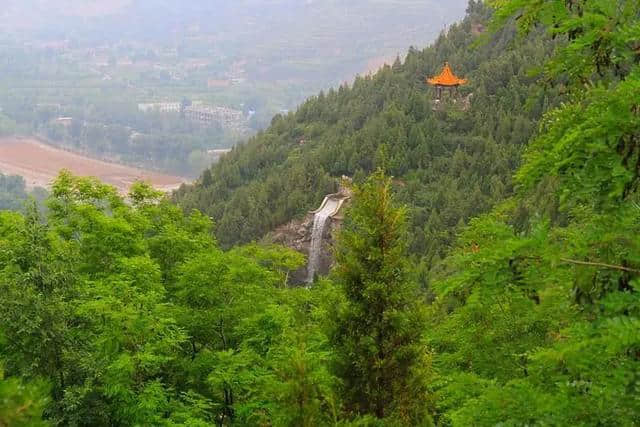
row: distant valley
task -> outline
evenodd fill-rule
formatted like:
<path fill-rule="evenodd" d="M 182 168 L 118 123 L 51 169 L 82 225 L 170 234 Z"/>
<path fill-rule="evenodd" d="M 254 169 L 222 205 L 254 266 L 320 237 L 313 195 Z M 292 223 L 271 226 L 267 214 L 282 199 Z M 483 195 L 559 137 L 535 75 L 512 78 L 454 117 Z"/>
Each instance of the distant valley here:
<path fill-rule="evenodd" d="M 5 30 L 0 38 L 0 134 L 11 134 L 11 129 L 2 129 L 2 114 L 23 134 L 39 134 L 77 150 L 123 158 L 129 162 L 184 175 L 196 175 L 213 160 L 206 155 L 207 151 L 231 147 L 269 125 L 274 115 L 294 110 L 305 98 L 321 90 L 352 80 L 356 75 L 376 71 L 384 62 L 391 63 L 397 55 L 404 56 L 409 46 L 421 46 L 430 42 L 451 23 L 462 17 L 466 4 L 464 0 L 455 0 L 444 5 L 436 1 L 396 0 L 312 1 L 272 0 L 268 1 L 246 0 L 237 2 L 193 0 L 186 4 L 164 0 L 59 1 L 27 0 L 9 0 L 0 14 L 0 24 Z M 196 103 L 212 110 L 226 110 L 241 113 L 233 119 L 212 120 L 204 127 L 181 122 L 175 114 L 145 115 L 138 111 L 138 104 Z M 55 121 L 60 118 L 73 118 L 75 135 L 68 135 Z M 132 144 L 135 135 L 144 135 L 144 145 Z"/>

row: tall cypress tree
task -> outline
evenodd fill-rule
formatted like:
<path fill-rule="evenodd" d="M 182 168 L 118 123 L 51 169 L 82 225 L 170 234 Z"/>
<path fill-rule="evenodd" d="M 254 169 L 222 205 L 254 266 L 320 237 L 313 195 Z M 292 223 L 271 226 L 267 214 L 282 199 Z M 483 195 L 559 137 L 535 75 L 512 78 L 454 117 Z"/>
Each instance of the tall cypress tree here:
<path fill-rule="evenodd" d="M 354 200 L 338 240 L 335 275 L 337 282 L 343 286 L 347 302 L 337 321 L 332 340 L 339 354 L 338 372 L 343 380 L 347 409 L 355 415 L 365 415 L 390 419 L 405 425 L 421 425 L 430 423 L 427 407 L 426 380 L 429 368 L 426 350 L 422 343 L 423 315 L 416 285 L 409 280 L 406 241 L 406 209 L 394 204 L 390 179 L 379 170 L 354 191 Z"/>

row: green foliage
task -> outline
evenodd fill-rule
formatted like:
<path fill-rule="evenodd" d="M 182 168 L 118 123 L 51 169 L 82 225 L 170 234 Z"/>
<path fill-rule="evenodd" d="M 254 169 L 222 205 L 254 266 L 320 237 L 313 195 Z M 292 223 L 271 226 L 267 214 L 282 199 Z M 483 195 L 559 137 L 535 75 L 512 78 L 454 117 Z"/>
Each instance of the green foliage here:
<path fill-rule="evenodd" d="M 309 99 L 294 113 L 276 116 L 269 128 L 225 157 L 204 174 L 195 186 L 182 188 L 176 195 L 176 200 L 187 212 L 195 207 L 213 217 L 217 225 L 216 234 L 223 248 L 256 240 L 275 228 L 317 207 L 326 194 L 334 192 L 342 175 L 352 176 L 357 183 L 380 167 L 393 176 L 399 200 L 410 209 L 409 238 L 410 254 L 420 258 L 426 269 L 444 255 L 455 240 L 455 227 L 486 210 L 512 193 L 512 174 L 518 164 L 523 146 L 533 133 L 543 110 L 556 101 L 555 92 L 544 93 L 529 74 L 530 67 L 541 65 L 554 46 L 537 33 L 513 49 L 514 30 L 507 28 L 484 45 L 475 46 L 491 12 L 479 2 L 470 2 L 468 15 L 460 24 L 455 24 L 431 46 L 423 50 L 410 49 L 404 61 L 383 68 L 373 76 L 358 77 L 352 85 L 344 85 Z M 469 79 L 457 102 L 435 103 L 433 90 L 426 84 L 425 77 L 439 72 L 445 60 L 449 61 L 457 73 Z"/>
<path fill-rule="evenodd" d="M 435 362 L 443 378 L 433 385 L 440 397 L 438 404 L 443 422 L 455 425 L 536 424 L 563 425 L 582 423 L 589 425 L 632 425 L 639 410 L 638 401 L 627 396 L 635 393 L 640 366 L 637 356 L 638 342 L 638 313 L 637 270 L 639 252 L 637 208 L 620 206 L 621 213 L 600 214 L 587 210 L 567 227 L 553 227 L 543 222 L 524 235 L 514 233 L 505 216 L 486 217 L 473 222 L 463 236 L 459 248 L 447 262 L 446 280 L 436 282 L 438 298 L 432 309 L 433 326 L 429 331 L 429 339 L 437 355 Z M 637 273 L 627 272 L 616 267 L 631 264 Z"/>
<path fill-rule="evenodd" d="M 190 425 L 358 426 L 637 425 L 640 412 L 640 162 L 640 63 L 636 33 L 639 20 L 637 0 L 563 2 L 517 0 L 496 2 L 496 29 L 489 42 L 460 63 L 476 69 L 472 76 L 474 97 L 468 110 L 448 102 L 435 108 L 415 86 L 445 56 L 470 53 L 471 33 L 487 10 L 471 2 L 469 19 L 423 53 L 412 51 L 404 62 L 305 103 L 296 114 L 275 118 L 271 128 L 204 174 L 200 185 L 177 195 L 183 206 L 206 206 L 214 219 L 222 245 L 251 240 L 273 225 L 298 214 L 335 185 L 336 175 L 354 172 L 355 193 L 337 240 L 335 269 L 329 279 L 318 279 L 312 289 L 286 287 L 288 275 L 304 262 L 302 256 L 282 248 L 253 244 L 224 251 L 212 236 L 212 219 L 196 210 L 188 214 L 142 183 L 135 185 L 126 201 L 111 187 L 63 172 L 54 184 L 45 215 L 32 205 L 22 213 L 0 211 L 0 357 L 6 369 L 0 377 L 0 425 Z M 548 82 L 562 86 L 565 102 L 523 75 L 527 65 L 541 65 Z M 515 192 L 508 175 L 518 165 L 521 143 L 532 134 L 533 121 L 552 105 L 528 147 L 515 177 Z M 541 44 L 539 25 L 559 37 L 550 60 Z M 518 27 L 530 36 L 514 51 L 504 48 L 512 39 L 512 15 Z M 429 282 L 429 288 L 419 288 L 418 279 Z"/>
<path fill-rule="evenodd" d="M 590 85 L 597 81 L 614 84 L 627 75 L 638 61 L 637 41 L 640 37 L 640 27 L 637 14 L 640 4 L 639 0 L 590 0 L 568 3 L 562 0 L 553 0 L 542 3 L 528 0 L 494 0 L 489 2 L 496 7 L 496 14 L 492 24 L 494 29 L 499 28 L 517 14 L 518 30 L 525 35 L 537 26 L 543 26 L 551 36 L 568 40 L 556 52 L 553 58 L 545 64 L 544 71 L 548 80 L 567 79 L 577 92 L 585 85 Z"/>
<path fill-rule="evenodd" d="M 638 30 L 638 1 L 533 2 L 516 0 L 497 3 L 497 25 L 501 25 L 517 12 L 520 29 L 526 32 L 540 24 L 555 34 L 567 32 L 566 41 L 544 68 L 549 80 L 568 83 L 569 101 L 546 115 L 539 134 L 531 143 L 515 179 L 521 185 L 515 197 L 492 212 L 471 222 L 459 239 L 458 247 L 439 268 L 440 279 L 435 282 L 436 300 L 431 309 L 433 324 L 428 338 L 437 355 L 435 363 L 442 378 L 432 385 L 438 396 L 439 420 L 443 425 L 636 425 L 640 411 L 640 365 L 639 302 L 640 250 L 638 210 L 639 61 L 636 39 L 627 37 Z"/>
<path fill-rule="evenodd" d="M 355 414 L 369 414 L 381 419 L 393 419 L 403 425 L 428 425 L 426 385 L 429 373 L 429 357 L 421 339 L 424 319 L 417 286 L 409 280 L 406 247 L 406 210 L 396 206 L 391 194 L 391 180 L 378 171 L 354 191 L 354 201 L 348 212 L 348 220 L 339 236 L 336 257 L 335 281 L 343 287 L 347 302 L 337 321 L 334 337 L 339 359 L 339 373 L 344 382 L 346 405 Z"/>
<path fill-rule="evenodd" d="M 0 382 L 0 397 L 12 403 L 0 415 L 15 424 L 36 417 L 44 407 L 46 418 L 55 424 L 88 425 L 171 425 L 252 424 L 280 420 L 281 425 L 298 425 L 299 419 L 312 426 L 325 417 L 324 408 L 332 406 L 335 418 L 339 409 L 333 390 L 334 382 L 327 369 L 328 347 L 326 335 L 316 326 L 303 327 L 313 319 L 307 307 L 319 303 L 315 295 L 299 294 L 283 287 L 288 273 L 298 268 L 303 258 L 282 248 L 252 246 L 222 253 L 211 236 L 211 221 L 197 212 L 188 216 L 144 184 L 135 184 L 127 201 L 115 189 L 91 179 L 77 178 L 64 171 L 54 183 L 45 218 L 33 206 L 25 214 L 0 212 L 0 320 L 3 336 L 0 352 L 10 379 Z M 23 385 L 15 376 L 31 382 L 44 377 L 51 385 L 50 399 L 44 399 L 40 383 Z M 287 362 L 296 353 L 299 359 L 293 370 Z M 300 335 L 291 331 L 300 327 L 307 332 Z M 300 396 L 308 396 L 308 402 L 300 406 Z M 13 408 L 23 400 L 25 409 Z"/>
<path fill-rule="evenodd" d="M 532 143 L 525 158 L 526 162 L 517 174 L 518 180 L 525 188 L 532 188 L 547 176 L 559 176 L 562 193 L 558 195 L 564 203 L 598 203 L 617 204 L 622 197 L 637 189 L 640 160 L 640 147 L 636 137 L 640 124 L 637 100 L 640 96 L 640 71 L 637 66 L 626 80 L 609 89 L 600 84 L 590 90 L 579 100 L 555 110 L 546 117 L 544 123 L 544 133 Z"/>
<path fill-rule="evenodd" d="M 28 426 L 32 427 L 45 426 L 50 425 L 42 420 L 43 410 L 47 402 L 47 385 L 41 381 L 25 384 L 18 379 L 14 378 L 5 378 L 2 366 L 0 366 L 0 426 Z"/>

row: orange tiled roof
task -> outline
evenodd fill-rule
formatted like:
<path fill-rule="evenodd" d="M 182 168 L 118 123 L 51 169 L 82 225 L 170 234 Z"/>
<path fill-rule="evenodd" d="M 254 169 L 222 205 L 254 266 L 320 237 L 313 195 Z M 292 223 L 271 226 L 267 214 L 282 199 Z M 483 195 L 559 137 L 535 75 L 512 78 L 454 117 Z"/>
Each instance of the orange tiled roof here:
<path fill-rule="evenodd" d="M 448 63 L 445 62 L 445 64 L 440 74 L 432 78 L 427 79 L 428 83 L 432 85 L 448 86 L 452 86 L 463 85 L 468 81 L 465 79 L 461 79 L 454 75 Z"/>

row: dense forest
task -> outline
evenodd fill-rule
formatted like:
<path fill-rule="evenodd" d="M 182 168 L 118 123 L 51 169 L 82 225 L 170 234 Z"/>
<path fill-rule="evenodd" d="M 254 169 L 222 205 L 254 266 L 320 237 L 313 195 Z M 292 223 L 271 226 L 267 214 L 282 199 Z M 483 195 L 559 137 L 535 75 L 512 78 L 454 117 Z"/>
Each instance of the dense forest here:
<path fill-rule="evenodd" d="M 312 99 L 293 115 L 275 118 L 272 127 L 202 175 L 199 185 L 178 195 L 182 207 L 143 184 L 135 185 L 126 199 L 98 181 L 62 173 L 54 184 L 44 214 L 32 205 L 24 213 L 0 212 L 0 425 L 332 426 L 420 426 L 639 425 L 640 398 L 640 0 L 535 1 L 496 1 L 493 10 L 471 1 L 468 18 L 424 52 L 412 51 L 405 60 L 353 85 Z M 280 247 L 247 242 L 312 205 L 353 167 L 353 197 L 336 240 L 334 269 L 307 289 L 287 286 L 287 275 L 305 261 L 300 254 Z M 460 96 L 473 93 L 469 107 L 448 101 L 434 108 L 425 89 L 411 91 L 446 58 L 474 81 Z M 415 277 L 419 269 L 429 269 L 428 284 Z M 409 144 L 410 134 L 430 143 Z M 183 209 L 201 203 L 206 212 Z M 437 213 L 442 225 L 429 224 Z"/>
<path fill-rule="evenodd" d="M 380 166 L 394 177 L 399 200 L 411 207 L 411 252 L 430 266 L 454 240 L 456 227 L 511 194 L 513 187 L 511 177 L 519 162 L 523 147 L 535 131 L 542 112 L 558 99 L 556 90 L 544 90 L 529 73 L 551 53 L 553 43 L 538 32 L 516 43 L 513 25 L 500 30 L 484 43 L 489 9 L 480 3 L 471 2 L 465 20 L 453 26 L 431 46 L 421 51 L 411 48 L 405 61 L 385 67 L 375 75 L 357 78 L 352 86 L 344 86 L 310 99 L 293 114 L 275 117 L 271 127 L 235 150 L 203 174 L 197 185 L 183 188 L 177 195 L 177 202 L 188 211 L 195 207 L 214 218 L 220 243 L 225 247 L 258 239 L 274 228 L 316 207 L 327 193 L 332 192 L 341 176 L 348 175 L 358 182 Z M 436 106 L 433 93 L 424 78 L 437 74 L 447 60 L 456 73 L 469 79 L 469 85 L 462 87 L 459 103 L 444 102 Z"/>

